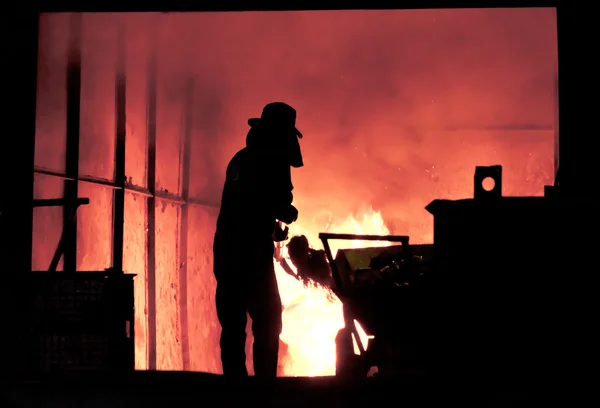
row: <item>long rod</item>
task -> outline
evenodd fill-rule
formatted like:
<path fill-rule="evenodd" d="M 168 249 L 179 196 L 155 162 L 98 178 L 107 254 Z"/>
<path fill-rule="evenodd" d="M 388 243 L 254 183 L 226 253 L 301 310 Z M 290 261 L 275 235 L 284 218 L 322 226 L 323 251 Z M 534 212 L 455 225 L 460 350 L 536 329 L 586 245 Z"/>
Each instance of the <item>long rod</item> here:
<path fill-rule="evenodd" d="M 155 192 L 155 194 L 151 194 L 148 188 L 126 183 L 124 187 L 120 187 L 113 181 L 101 178 L 89 176 L 68 177 L 60 172 L 39 167 L 34 167 L 34 174 L 42 174 L 59 178 L 63 180 L 77 180 L 78 182 L 104 186 L 116 189 L 122 188 L 129 193 L 146 197 L 150 197 L 154 196 L 156 199 L 169 202 L 178 205 L 188 204 L 194 206 L 198 206 L 217 209 L 219 208 L 219 204 L 215 202 L 210 202 L 189 197 L 187 201 L 176 195 L 163 191 Z"/>
<path fill-rule="evenodd" d="M 403 244 L 408 245 L 409 240 L 409 236 L 380 235 L 365 235 L 347 234 L 325 233 L 320 233 L 318 237 L 322 240 L 329 240 L 333 239 L 338 240 L 351 240 L 374 241 L 399 242 Z"/>
<path fill-rule="evenodd" d="M 81 83 L 81 40 L 82 18 L 81 13 L 73 13 L 71 17 L 70 38 L 67 66 L 67 71 L 66 142 L 66 175 L 76 179 L 79 171 L 80 117 Z M 63 210 L 64 254 L 64 272 L 75 272 L 77 265 L 77 220 L 69 221 L 71 209 L 65 206 Z M 78 182 L 73 180 L 66 180 L 64 184 L 64 196 L 66 200 L 75 201 L 78 195 Z"/>
<path fill-rule="evenodd" d="M 147 139 L 148 147 L 147 154 L 147 186 L 151 195 L 148 199 L 147 206 L 147 289 L 146 294 L 147 298 L 148 326 L 147 342 L 148 352 L 148 370 L 156 370 L 157 362 L 157 351 L 156 338 L 157 334 L 156 317 L 156 214 L 155 190 L 156 180 L 156 127 L 157 105 L 157 72 L 156 39 L 155 33 L 153 33 L 150 46 L 151 47 L 148 70 L 147 109 Z"/>
<path fill-rule="evenodd" d="M 126 61 L 124 25 L 122 19 L 118 24 L 116 77 L 115 83 L 115 184 L 122 188 L 114 189 L 113 214 L 113 244 L 112 248 L 113 262 L 113 270 L 119 273 L 123 271 L 124 220 L 125 202 L 125 165 L 126 143 Z"/>

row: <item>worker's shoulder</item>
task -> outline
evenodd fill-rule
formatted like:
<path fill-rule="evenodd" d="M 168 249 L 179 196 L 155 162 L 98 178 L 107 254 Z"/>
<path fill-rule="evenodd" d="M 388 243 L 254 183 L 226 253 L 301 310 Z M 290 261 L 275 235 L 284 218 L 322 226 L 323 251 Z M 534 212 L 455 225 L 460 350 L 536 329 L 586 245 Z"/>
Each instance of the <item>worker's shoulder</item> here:
<path fill-rule="evenodd" d="M 244 148 L 237 152 L 230 161 L 227 167 L 227 181 L 236 181 L 242 178 L 246 178 L 256 171 L 255 169 L 259 160 L 256 156 L 250 149 Z"/>
<path fill-rule="evenodd" d="M 251 168 L 255 167 L 260 160 L 254 152 L 251 149 L 245 148 L 237 152 L 230 161 L 228 167 L 231 168 L 235 168 L 239 171 L 244 171 Z"/>

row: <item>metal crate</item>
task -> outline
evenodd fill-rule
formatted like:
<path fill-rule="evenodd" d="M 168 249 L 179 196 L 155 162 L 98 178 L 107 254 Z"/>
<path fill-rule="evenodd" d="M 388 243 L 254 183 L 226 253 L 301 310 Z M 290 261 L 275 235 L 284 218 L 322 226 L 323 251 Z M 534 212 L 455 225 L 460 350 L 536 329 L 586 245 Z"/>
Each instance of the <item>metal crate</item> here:
<path fill-rule="evenodd" d="M 27 319 L 22 330 L 23 338 L 22 344 L 23 350 L 21 361 L 25 372 L 49 372 L 113 370 L 134 370 L 134 330 L 133 275 L 102 272 L 52 273 L 44 272 L 33 272 L 26 279 L 23 286 Z"/>

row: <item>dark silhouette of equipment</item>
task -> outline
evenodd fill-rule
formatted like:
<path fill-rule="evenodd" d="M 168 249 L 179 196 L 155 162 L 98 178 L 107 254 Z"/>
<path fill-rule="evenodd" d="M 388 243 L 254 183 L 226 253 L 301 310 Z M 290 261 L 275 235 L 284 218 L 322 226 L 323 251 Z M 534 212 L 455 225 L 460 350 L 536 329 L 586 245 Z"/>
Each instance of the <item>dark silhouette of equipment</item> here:
<path fill-rule="evenodd" d="M 90 371 L 134 371 L 134 326 L 133 281 L 134 275 L 121 273 L 113 270 L 84 272 L 68 270 L 56 272 L 64 250 L 64 230 L 48 270 L 31 272 L 20 279 L 20 300 L 23 318 L 19 337 L 21 342 L 20 369 L 24 374 Z M 33 207 L 52 206 L 64 206 L 70 209 L 68 223 L 76 222 L 76 211 L 78 207 L 90 203 L 88 198 L 79 198 L 74 201 L 64 199 L 34 200 Z"/>
<path fill-rule="evenodd" d="M 476 167 L 474 178 L 474 199 L 490 199 L 502 197 L 502 167 L 498 165 L 494 166 L 489 166 L 485 167 L 481 166 Z M 486 180 L 491 181 L 492 185 L 489 187 L 485 184 Z"/>
<path fill-rule="evenodd" d="M 563 235 L 572 219 L 566 202 L 556 194 L 548 194 L 544 197 L 503 197 L 500 189 L 486 193 L 481 185 L 476 185 L 474 199 L 452 200 L 435 200 L 425 208 L 434 215 L 434 247 L 433 270 L 429 280 L 430 286 L 426 297 L 438 307 L 427 312 L 430 325 L 429 364 L 431 370 L 442 377 L 450 375 L 470 381 L 493 382 L 526 382 L 533 378 L 540 378 L 557 372 L 563 354 L 557 342 L 564 328 L 566 304 L 561 304 L 560 298 L 567 300 L 569 291 L 562 284 L 565 274 L 573 273 L 565 262 L 568 258 L 576 255 L 569 250 L 571 237 Z M 496 186 L 501 186 L 502 166 L 476 168 L 475 183 L 482 183 L 486 177 L 493 177 Z"/>
<path fill-rule="evenodd" d="M 329 289 L 335 292 L 335 288 L 331 271 L 325 251 L 311 248 L 307 238 L 303 235 L 292 237 L 287 245 L 289 258 L 291 262 L 296 268 L 297 273 L 292 270 L 286 260 L 283 258 L 278 259 L 284 271 L 295 278 L 301 281 L 306 285 L 315 283 L 321 286 Z"/>
<path fill-rule="evenodd" d="M 425 208 L 434 215 L 434 245 L 420 247 L 421 254 L 414 253 L 419 246 L 410 246 L 407 236 L 364 236 L 344 234 L 320 234 L 333 274 L 337 294 L 343 302 L 345 323 L 337 338 L 337 375 L 345 377 L 366 377 L 370 368 L 377 367 L 378 375 L 393 375 L 416 370 L 443 380 L 450 378 L 471 383 L 524 383 L 533 378 L 558 377 L 573 360 L 557 343 L 567 327 L 577 331 L 579 317 L 574 311 L 572 292 L 579 288 L 575 281 L 568 287 L 563 286 L 564 277 L 580 260 L 567 261 L 575 255 L 567 238 L 554 232 L 576 231 L 574 206 L 554 187 L 547 188 L 545 197 L 502 197 L 502 166 L 476 168 L 474 198 L 459 200 L 435 200 Z M 339 250 L 334 260 L 328 243 L 329 239 L 390 241 L 402 243 L 388 247 Z M 355 321 L 371 338 L 363 345 Z M 483 185 L 487 178 L 493 178 L 493 188 Z"/>
<path fill-rule="evenodd" d="M 423 305 L 427 274 L 432 249 L 430 245 L 410 246 L 408 236 L 390 236 L 335 234 L 320 233 L 319 237 L 322 241 L 329 260 L 335 283 L 335 291 L 343 303 L 345 327 L 339 331 L 336 341 L 337 358 L 336 376 L 347 378 L 366 377 L 376 369 L 379 375 L 390 376 L 408 372 L 419 372 L 424 370 L 423 349 L 426 318 Z M 329 244 L 330 239 L 381 241 L 402 244 L 385 247 L 372 247 L 353 249 L 340 249 L 334 259 Z M 360 328 L 368 337 L 366 345 L 361 337 Z"/>

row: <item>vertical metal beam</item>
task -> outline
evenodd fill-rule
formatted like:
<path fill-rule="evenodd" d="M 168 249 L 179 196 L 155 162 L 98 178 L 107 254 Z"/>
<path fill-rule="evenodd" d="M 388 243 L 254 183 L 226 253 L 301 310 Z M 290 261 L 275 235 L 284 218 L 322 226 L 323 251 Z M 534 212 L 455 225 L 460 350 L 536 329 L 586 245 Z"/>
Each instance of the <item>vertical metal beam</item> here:
<path fill-rule="evenodd" d="M 190 367 L 189 348 L 188 302 L 187 283 L 188 238 L 188 223 L 190 171 L 191 139 L 193 120 L 193 103 L 194 83 L 193 79 L 189 79 L 186 84 L 185 97 L 184 127 L 181 147 L 182 167 L 182 197 L 185 202 L 181 207 L 180 242 L 179 262 L 180 266 L 179 277 L 179 288 L 180 292 L 179 297 L 180 321 L 181 338 L 183 370 L 188 372 Z"/>
<path fill-rule="evenodd" d="M 115 140 L 115 184 L 121 188 L 114 189 L 113 210 L 113 244 L 112 248 L 113 262 L 113 269 L 119 273 L 123 272 L 124 217 L 125 183 L 126 124 L 126 63 L 125 32 L 124 23 L 121 18 L 118 22 L 117 49 L 115 94 L 115 115 L 116 135 Z"/>
<path fill-rule="evenodd" d="M 573 197 L 590 197 L 595 194 L 595 189 L 590 187 L 596 185 L 595 155 L 597 150 L 592 143 L 596 139 L 589 133 L 594 126 L 589 119 L 597 116 L 595 104 L 589 103 L 580 95 L 583 90 L 588 90 L 594 81 L 595 73 L 591 71 L 596 64 L 588 60 L 591 53 L 582 52 L 572 45 L 580 43 L 582 38 L 586 38 L 587 33 L 582 32 L 578 11 L 575 7 L 562 4 L 557 7 L 558 67 L 559 76 L 558 85 L 560 98 L 559 103 L 559 113 L 558 155 L 560 169 L 559 174 L 559 182 L 561 195 Z"/>
<path fill-rule="evenodd" d="M 148 351 L 148 366 L 149 370 L 156 370 L 157 349 L 156 340 L 157 333 L 156 318 L 156 228 L 155 210 L 156 152 L 156 127 L 157 105 L 157 67 L 156 44 L 156 33 L 152 34 L 148 71 L 147 106 L 147 134 L 148 152 L 147 161 L 147 188 L 152 196 L 148 198 L 147 207 L 147 289 L 146 293 L 147 299 L 148 327 L 147 343 Z M 152 27 L 155 31 L 156 26 Z"/>
<path fill-rule="evenodd" d="M 2 336 L 0 336 L 0 348 L 8 351 L 4 356 L 0 381 L 13 379 L 20 369 L 20 358 L 23 354 L 22 339 L 23 300 L 28 298 L 20 291 L 19 279 L 32 268 L 33 185 L 34 181 L 33 171 L 36 116 L 37 61 L 38 55 L 39 15 L 35 6 L 16 3 L 16 7 L 6 10 L 0 17 L 5 32 L 2 47 L 4 86 L 3 90 L 5 103 L 0 113 L 3 123 L 16 125 L 19 135 L 4 135 L 0 152 L 0 172 L 3 176 L 3 191 L 0 195 L 0 257 L 3 281 L 0 287 L 0 319 L 2 319 Z"/>
<path fill-rule="evenodd" d="M 67 70 L 66 145 L 66 175 L 76 180 L 66 180 L 64 186 L 64 196 L 67 200 L 75 202 L 78 195 L 78 183 L 77 179 L 79 170 L 80 121 L 81 77 L 81 51 L 82 17 L 81 13 L 73 13 L 70 22 L 70 41 L 68 53 Z M 64 248 L 64 272 L 75 272 L 77 267 L 77 221 L 69 223 L 69 217 L 72 210 L 66 206 L 63 208 Z"/>
<path fill-rule="evenodd" d="M 34 167 L 36 111 L 37 70 L 39 23 L 39 14 L 35 7 L 17 4 L 17 8 L 1 14 L 0 20 L 7 29 L 2 46 L 4 86 L 3 92 L 5 102 L 0 114 L 4 123 L 18 126 L 19 134 L 12 137 L 3 136 L 0 151 L 0 172 L 3 176 L 2 194 L 0 192 L 0 258 L 3 262 L 3 280 L 17 278 L 24 272 L 31 271 L 32 255 L 32 235 Z M 13 286 L 6 280 L 2 286 L 4 290 L 0 290 L 0 299 L 5 295 L 10 296 L 14 294 Z M 4 310 L 14 310 L 12 306 Z M 10 332 L 7 326 L 5 333 Z"/>

